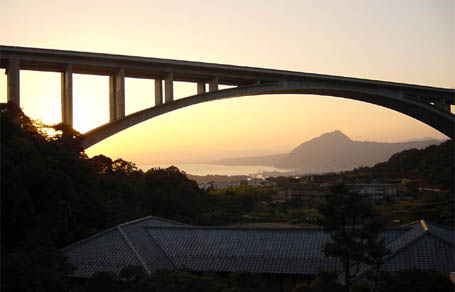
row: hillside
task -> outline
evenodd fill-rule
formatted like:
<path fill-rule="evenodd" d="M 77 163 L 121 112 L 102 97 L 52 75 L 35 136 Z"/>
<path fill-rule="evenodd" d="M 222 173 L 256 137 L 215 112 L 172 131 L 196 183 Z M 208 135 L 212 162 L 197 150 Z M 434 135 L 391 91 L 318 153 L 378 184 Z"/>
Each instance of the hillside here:
<path fill-rule="evenodd" d="M 438 145 L 432 145 L 423 149 L 411 149 L 402 151 L 393 155 L 386 162 L 378 163 L 372 167 L 358 168 L 344 173 L 358 178 L 367 176 L 377 178 L 381 177 L 385 179 L 397 179 L 406 178 L 419 181 L 419 185 L 446 190 L 453 190 L 454 186 L 454 144 L 453 140 L 449 140 Z"/>
<path fill-rule="evenodd" d="M 431 140 L 396 143 L 370 142 L 354 141 L 345 135 L 340 131 L 333 132 L 324 134 L 318 137 L 303 143 L 297 147 L 279 161 L 275 166 L 279 168 L 287 168 L 298 169 L 304 172 L 324 172 L 346 170 L 361 166 L 371 166 L 379 162 L 386 161 L 395 153 L 408 149 L 416 148 L 421 149 L 433 144 L 438 144 L 437 140 Z"/>
<path fill-rule="evenodd" d="M 287 154 L 281 154 L 256 157 L 249 157 L 226 159 L 215 161 L 214 164 L 231 165 L 258 165 L 271 166 L 284 169 L 294 169 L 301 173 L 318 173 L 347 170 L 362 166 L 372 166 L 377 163 L 386 161 L 395 153 L 408 149 L 416 148 L 421 149 L 433 144 L 437 144 L 441 142 L 433 139 L 423 140 L 416 140 L 399 143 L 371 142 L 356 141 L 352 140 L 340 131 L 336 131 L 327 133 L 303 143 L 298 146 Z"/>

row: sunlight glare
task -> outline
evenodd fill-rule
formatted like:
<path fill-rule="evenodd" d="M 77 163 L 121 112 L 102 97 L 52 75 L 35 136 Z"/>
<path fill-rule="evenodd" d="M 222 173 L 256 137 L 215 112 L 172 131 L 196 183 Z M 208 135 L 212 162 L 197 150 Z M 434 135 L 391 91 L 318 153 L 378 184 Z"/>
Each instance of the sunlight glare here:
<path fill-rule="evenodd" d="M 73 74 L 73 125 L 76 130 L 82 133 L 86 132 L 105 123 L 109 122 L 109 77 L 107 76 L 84 75 L 78 74 Z"/>

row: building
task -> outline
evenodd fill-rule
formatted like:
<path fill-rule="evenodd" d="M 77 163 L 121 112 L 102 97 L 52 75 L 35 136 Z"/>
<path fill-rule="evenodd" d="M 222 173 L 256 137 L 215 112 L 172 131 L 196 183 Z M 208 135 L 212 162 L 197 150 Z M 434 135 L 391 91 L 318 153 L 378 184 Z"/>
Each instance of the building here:
<path fill-rule="evenodd" d="M 248 186 L 258 187 L 269 187 L 277 185 L 273 182 L 266 180 L 268 179 L 262 178 L 248 178 L 247 183 Z"/>
<path fill-rule="evenodd" d="M 318 184 L 309 184 L 311 183 L 303 184 L 297 183 L 293 183 L 288 185 L 287 194 L 287 199 L 296 198 L 300 198 L 305 206 L 312 206 L 320 202 L 323 198 L 326 190 Z"/>
<path fill-rule="evenodd" d="M 91 277 L 95 272 L 104 271 L 118 272 L 128 265 L 141 265 L 148 274 L 158 269 L 185 268 L 197 272 L 214 271 L 222 274 L 242 270 L 263 274 L 271 291 L 290 291 L 296 284 L 295 276 L 308 277 L 314 275 L 319 267 L 330 270 L 341 271 L 342 265 L 336 258 L 326 258 L 321 251 L 322 247 L 329 239 L 329 235 L 319 228 L 238 227 L 206 227 L 192 226 L 152 216 L 121 224 L 66 247 L 62 251 L 76 268 L 71 277 L 83 279 Z M 433 269 L 448 273 L 454 269 L 454 231 L 422 221 L 413 224 L 385 230 L 382 235 L 387 246 L 393 251 L 384 261 L 383 269 L 389 271 L 411 268 L 422 269 Z M 365 273 L 372 267 L 364 266 L 361 273 Z"/>
<path fill-rule="evenodd" d="M 358 192 L 359 194 L 364 195 L 368 198 L 374 202 L 378 202 L 385 199 L 395 199 L 399 191 L 398 186 L 394 184 L 380 183 L 366 183 L 362 184 L 351 184 L 346 186 L 352 191 Z"/>
<path fill-rule="evenodd" d="M 241 183 L 240 181 L 230 181 L 226 182 L 213 182 L 212 184 L 212 188 L 216 190 L 221 189 L 225 189 L 229 188 L 238 187 L 242 184 Z"/>

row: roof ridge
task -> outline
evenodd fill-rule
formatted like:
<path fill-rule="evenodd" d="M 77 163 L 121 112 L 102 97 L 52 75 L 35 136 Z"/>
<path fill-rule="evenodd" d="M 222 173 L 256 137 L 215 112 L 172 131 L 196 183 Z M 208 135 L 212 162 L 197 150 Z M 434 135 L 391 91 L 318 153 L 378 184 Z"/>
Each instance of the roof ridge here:
<path fill-rule="evenodd" d="M 435 223 L 431 221 L 423 219 L 420 220 L 422 220 L 427 224 L 425 225 L 429 225 L 437 227 L 442 228 L 448 231 L 454 231 L 454 229 L 449 227 L 449 226 L 444 225 L 437 223 Z"/>
<path fill-rule="evenodd" d="M 176 263 L 174 263 L 174 262 L 171 258 L 161 246 L 155 239 L 151 233 L 146 230 L 152 228 L 144 226 L 143 227 L 145 231 L 150 237 L 157 247 L 161 250 L 164 255 L 174 267 L 174 268 L 177 267 Z"/>
<path fill-rule="evenodd" d="M 407 241 L 404 245 L 398 248 L 385 257 L 385 259 L 387 259 L 398 253 L 401 249 L 402 250 L 417 240 L 421 237 L 427 232 L 428 228 L 425 223 L 424 220 L 419 220 L 420 226 L 418 225 L 415 226 L 403 234 L 399 237 L 396 238 L 388 244 L 387 245 L 386 247 L 389 247 L 401 238 L 405 236 L 406 236 L 406 234 L 414 231 L 418 228 L 422 228 L 424 230 L 418 234 L 411 239 Z"/>
<path fill-rule="evenodd" d="M 121 234 L 123 238 L 126 242 L 129 247 L 135 255 L 147 273 L 150 275 L 151 273 L 150 269 L 148 267 L 143 259 L 137 251 L 122 229 L 123 228 L 119 225 L 118 224 L 117 228 Z"/>
<path fill-rule="evenodd" d="M 71 244 L 60 249 L 62 251 L 64 251 L 79 245 L 87 241 L 100 236 L 109 232 L 115 230 L 119 227 L 123 227 L 126 226 L 143 221 L 154 218 L 155 219 L 165 222 L 177 224 L 180 226 L 193 226 L 188 224 L 164 218 L 151 215 L 136 219 L 119 224 L 113 226 L 107 229 L 91 235 L 76 242 L 72 243 Z"/>
<path fill-rule="evenodd" d="M 428 229 L 423 219 L 414 223 L 412 224 L 415 226 L 412 227 L 403 234 L 390 242 L 386 246 L 386 248 L 390 249 L 391 253 L 387 255 L 382 258 L 383 263 L 388 260 L 394 256 L 398 253 L 401 252 L 419 239 L 425 235 Z M 422 232 L 414 236 L 409 240 L 402 245 L 393 250 L 393 245 L 397 242 L 401 240 L 409 233 L 415 232 L 417 228 L 423 228 Z M 373 268 L 374 266 L 365 264 L 363 268 L 359 272 L 353 279 L 354 281 Z M 338 280 L 344 283 L 344 273 L 341 273 L 338 278 Z M 404 225 L 409 227 L 409 224 Z M 417 222 L 420 223 L 418 226 Z"/>
<path fill-rule="evenodd" d="M 60 249 L 60 251 L 64 251 L 74 247 L 83 243 L 94 238 L 98 237 L 111 231 L 114 231 L 117 227 L 117 225 L 114 226 L 109 228 L 103 231 L 96 233 L 71 244 Z"/>
<path fill-rule="evenodd" d="M 172 220 L 152 215 L 151 215 L 140 218 L 139 218 L 129 221 L 116 225 L 119 226 L 125 226 L 143 221 L 150 219 L 154 219 L 165 222 L 172 223 L 180 225 L 188 225 L 184 223 Z"/>
<path fill-rule="evenodd" d="M 144 228 L 151 229 L 181 229 L 206 230 L 243 230 L 252 231 L 256 230 L 277 231 L 325 231 L 321 228 L 313 227 L 286 227 L 264 226 L 259 227 L 249 226 L 202 226 L 184 225 L 179 226 L 144 226 Z"/>

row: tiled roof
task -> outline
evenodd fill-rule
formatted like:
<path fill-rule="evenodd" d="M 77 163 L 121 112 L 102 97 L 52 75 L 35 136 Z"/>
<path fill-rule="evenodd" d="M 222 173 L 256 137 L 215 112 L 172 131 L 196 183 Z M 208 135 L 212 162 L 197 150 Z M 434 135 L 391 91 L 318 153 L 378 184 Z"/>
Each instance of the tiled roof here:
<path fill-rule="evenodd" d="M 320 267 L 330 270 L 341 270 L 341 264 L 337 259 L 325 257 L 321 250 L 323 246 L 331 236 L 318 228 L 300 228 L 214 227 L 180 227 L 176 226 L 163 228 L 148 228 L 147 230 L 154 240 L 169 257 L 177 267 L 200 271 L 211 271 L 230 272 L 238 270 L 246 270 L 259 273 L 282 274 L 314 274 Z M 392 241 L 404 233 L 407 229 L 393 229 L 383 234 L 387 243 Z"/>
<path fill-rule="evenodd" d="M 238 270 L 248 270 L 252 272 L 275 274 L 314 274 L 318 268 L 341 271 L 341 263 L 336 259 L 325 257 L 321 250 L 323 246 L 331 237 L 320 228 L 238 227 L 195 227 L 155 217 L 148 217 L 120 225 L 67 247 L 63 251 L 78 268 L 72 276 L 79 277 L 90 277 L 95 271 L 110 270 L 116 272 L 130 264 L 141 265 L 149 272 L 162 268 L 186 268 L 198 271 L 209 271 L 230 272 Z M 384 269 L 392 271 L 406 267 L 413 267 L 423 269 L 454 270 L 454 244 L 450 240 L 453 236 L 453 230 L 422 223 L 386 230 L 381 235 L 392 252 L 385 260 Z M 364 266 L 361 272 L 366 272 L 370 267 Z"/>
<path fill-rule="evenodd" d="M 93 273 L 101 271 L 109 271 L 118 272 L 124 267 L 128 265 L 139 265 L 141 264 L 132 250 L 131 250 L 118 228 L 112 228 L 108 230 L 81 242 L 72 245 L 62 250 L 72 264 L 77 268 L 72 275 L 75 277 L 86 278 L 90 277 Z"/>
<path fill-rule="evenodd" d="M 318 229 L 286 228 L 256 228 L 184 227 L 167 227 L 165 228 L 148 228 L 147 230 L 152 237 L 165 252 L 177 267 L 200 271 L 211 271 L 230 272 L 238 270 L 246 270 L 259 273 L 284 274 L 312 274 L 320 266 L 332 270 L 340 269 L 340 263 L 334 259 L 325 259 L 321 251 L 322 245 L 328 240 L 328 235 Z"/>
<path fill-rule="evenodd" d="M 443 272 L 449 272 L 455 270 L 455 258 L 454 231 L 437 225 L 420 220 L 421 221 L 408 225 L 411 229 L 385 246 L 390 250 L 390 254 L 384 259 L 384 263 L 381 267 L 381 271 L 396 271 L 404 269 L 437 270 Z M 372 268 L 364 265 L 355 279 L 361 278 L 367 272 Z M 344 276 L 342 273 L 338 278 L 342 283 L 344 280 Z"/>
<path fill-rule="evenodd" d="M 455 270 L 455 248 L 453 239 L 454 237 L 454 231 L 421 220 L 421 221 L 412 225 L 412 229 L 400 237 L 390 243 L 387 247 L 391 249 L 391 253 L 386 259 L 382 269 L 392 271 L 408 268 L 423 269 L 431 269 L 448 272 Z"/>
<path fill-rule="evenodd" d="M 109 271 L 118 272 L 128 265 L 141 265 L 151 273 L 158 268 L 173 268 L 174 266 L 161 249 L 157 246 L 146 232 L 144 228 L 154 226 L 164 226 L 185 225 L 177 222 L 157 217 L 150 216 L 141 219 L 125 223 L 112 228 L 66 247 L 62 251 L 68 258 L 69 262 L 73 264 L 76 268 L 72 275 L 73 277 L 88 278 L 96 272 L 103 271 Z"/>

